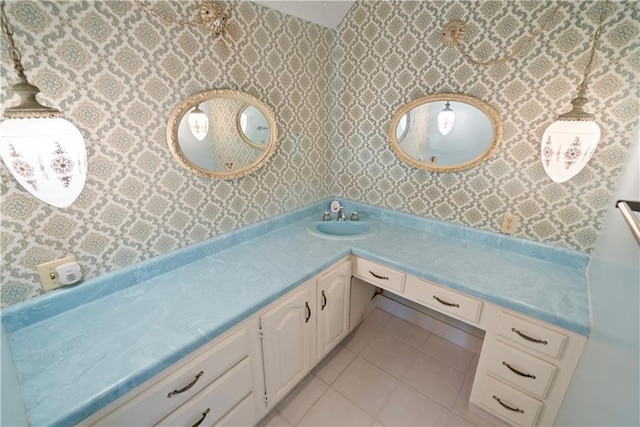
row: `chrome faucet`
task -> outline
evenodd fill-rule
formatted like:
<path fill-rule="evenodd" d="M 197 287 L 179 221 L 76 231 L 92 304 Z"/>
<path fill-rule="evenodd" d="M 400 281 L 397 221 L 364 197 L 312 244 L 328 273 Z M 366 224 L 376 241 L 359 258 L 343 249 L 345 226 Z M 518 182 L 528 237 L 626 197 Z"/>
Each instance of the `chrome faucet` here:
<path fill-rule="evenodd" d="M 337 221 L 344 221 L 346 220 L 346 216 L 344 211 L 344 207 L 342 206 L 341 205 L 337 215 Z"/>

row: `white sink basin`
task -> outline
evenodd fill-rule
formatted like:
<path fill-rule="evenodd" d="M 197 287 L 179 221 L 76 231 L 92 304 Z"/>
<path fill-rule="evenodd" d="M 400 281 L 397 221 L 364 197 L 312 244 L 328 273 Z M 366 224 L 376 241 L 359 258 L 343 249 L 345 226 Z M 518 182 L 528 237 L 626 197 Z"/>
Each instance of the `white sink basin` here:
<path fill-rule="evenodd" d="M 370 237 L 378 233 L 378 226 L 374 223 L 363 221 L 323 221 L 311 223 L 306 229 L 312 234 L 321 238 L 334 239 L 362 239 Z"/>

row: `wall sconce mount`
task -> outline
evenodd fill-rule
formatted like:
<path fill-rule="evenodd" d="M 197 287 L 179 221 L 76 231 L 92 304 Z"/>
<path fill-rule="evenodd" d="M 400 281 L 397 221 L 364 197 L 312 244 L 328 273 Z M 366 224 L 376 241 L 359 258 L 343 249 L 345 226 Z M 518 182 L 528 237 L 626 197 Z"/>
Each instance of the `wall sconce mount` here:
<path fill-rule="evenodd" d="M 169 24 L 177 24 L 204 27 L 214 38 L 218 39 L 218 44 L 223 54 L 228 55 L 230 50 L 225 41 L 225 36 L 228 35 L 233 39 L 237 39 L 239 31 L 238 27 L 229 21 L 229 17 L 219 1 L 209 0 L 201 0 L 198 9 L 198 14 L 196 18 L 184 20 L 171 18 L 160 13 L 156 10 L 146 5 L 141 0 L 133 0 L 134 4 L 149 14 Z"/>
<path fill-rule="evenodd" d="M 455 47 L 467 61 L 475 65 L 484 66 L 488 66 L 500 64 L 508 61 L 514 58 L 527 49 L 534 40 L 549 26 L 562 4 L 563 3 L 559 2 L 546 17 L 543 18 L 543 23 L 530 35 L 521 40 L 519 47 L 515 49 L 512 53 L 505 57 L 483 61 L 475 59 L 463 48 L 464 38 L 466 33 L 467 25 L 462 19 L 455 19 L 448 22 L 444 27 L 441 34 L 441 40 L 444 45 L 448 47 Z"/>

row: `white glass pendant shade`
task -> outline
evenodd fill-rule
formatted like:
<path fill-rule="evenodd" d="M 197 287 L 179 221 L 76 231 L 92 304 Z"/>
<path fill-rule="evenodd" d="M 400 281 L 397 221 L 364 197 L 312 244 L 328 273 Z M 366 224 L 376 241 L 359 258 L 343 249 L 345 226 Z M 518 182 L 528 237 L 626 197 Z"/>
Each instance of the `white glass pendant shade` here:
<path fill-rule="evenodd" d="M 208 132 L 209 125 L 209 121 L 207 115 L 203 111 L 199 109 L 199 106 L 197 106 L 188 114 L 188 121 L 190 129 L 195 138 L 201 141 L 205 138 Z"/>
<path fill-rule="evenodd" d="M 544 132 L 541 143 L 541 157 L 545 171 L 554 182 L 561 183 L 570 179 L 580 172 L 592 157 L 597 148 L 601 134 L 600 127 L 594 121 L 570 120 L 563 120 L 559 119 L 551 124 Z"/>
<path fill-rule="evenodd" d="M 443 135 L 447 135 L 452 129 L 455 123 L 455 115 L 454 111 L 450 108 L 450 104 L 451 103 L 447 102 L 444 109 L 438 114 L 437 120 L 437 124 L 439 132 Z"/>
<path fill-rule="evenodd" d="M 28 118 L 8 119 L 0 123 L 0 156 L 10 172 L 23 188 L 37 198 L 51 205 L 61 208 L 69 207 L 80 194 L 85 184 L 87 175 L 87 159 L 85 142 L 79 130 L 70 121 L 58 117 L 54 118 Z"/>

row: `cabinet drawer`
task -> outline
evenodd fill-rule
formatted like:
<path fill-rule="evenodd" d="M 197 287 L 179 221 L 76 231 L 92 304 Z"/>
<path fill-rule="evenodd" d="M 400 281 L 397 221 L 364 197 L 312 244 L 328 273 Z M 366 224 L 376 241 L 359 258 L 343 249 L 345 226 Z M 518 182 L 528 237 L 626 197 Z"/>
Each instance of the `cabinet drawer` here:
<path fill-rule="evenodd" d="M 480 403 L 487 408 L 518 426 L 530 426 L 534 425 L 542 407 L 543 403 L 505 384 L 490 376 L 485 376 L 481 390 Z"/>
<path fill-rule="evenodd" d="M 223 418 L 218 421 L 216 425 L 228 427 L 244 427 L 253 425 L 256 421 L 255 412 L 254 394 L 252 393 L 248 396 L 234 408 Z"/>
<path fill-rule="evenodd" d="M 157 426 L 190 426 L 195 424 L 203 418 L 201 425 L 205 426 L 214 424 L 251 393 L 252 389 L 250 358 L 247 357 L 202 391 L 161 421 Z"/>
<path fill-rule="evenodd" d="M 177 370 L 171 373 L 101 419 L 95 425 L 113 426 L 132 425 L 141 426 L 154 424 L 185 402 L 249 354 L 249 348 L 246 328 L 242 328 L 213 346 L 203 354 Z M 170 393 L 184 389 L 182 393 L 173 394 L 169 397 Z"/>
<path fill-rule="evenodd" d="M 361 258 L 356 258 L 356 267 L 355 275 L 368 282 L 387 290 L 397 293 L 402 293 L 404 289 L 405 274 L 392 269 Z"/>
<path fill-rule="evenodd" d="M 515 385 L 540 397 L 544 398 L 548 391 L 556 371 L 557 367 L 542 360 L 527 354 L 499 341 L 496 341 L 493 348 L 489 362 L 489 370 L 496 375 L 505 380 Z"/>
<path fill-rule="evenodd" d="M 503 312 L 498 329 L 498 334 L 514 342 L 516 342 L 543 354 L 559 359 L 566 341 L 567 337 L 562 334 L 545 327 Z"/>
<path fill-rule="evenodd" d="M 471 297 L 426 281 L 411 277 L 407 282 L 405 292 L 405 297 L 421 304 L 431 307 L 437 311 L 452 315 L 462 320 L 473 323 L 478 323 L 480 316 L 482 306 L 482 302 Z"/>

